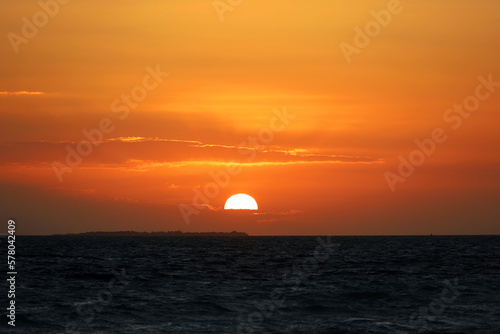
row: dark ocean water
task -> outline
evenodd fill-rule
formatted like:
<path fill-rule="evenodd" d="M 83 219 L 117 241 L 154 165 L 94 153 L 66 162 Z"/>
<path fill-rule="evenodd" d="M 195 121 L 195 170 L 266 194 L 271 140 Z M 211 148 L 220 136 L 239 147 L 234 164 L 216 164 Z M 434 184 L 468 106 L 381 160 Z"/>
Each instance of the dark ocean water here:
<path fill-rule="evenodd" d="M 370 237 L 264 237 L 230 238 L 220 237 L 16 237 L 17 253 L 16 330 L 6 325 L 7 285 L 2 293 L 3 314 L 0 329 L 2 333 L 462 333 L 500 333 L 500 236 Z M 4 236 L 0 247 L 6 248 Z"/>

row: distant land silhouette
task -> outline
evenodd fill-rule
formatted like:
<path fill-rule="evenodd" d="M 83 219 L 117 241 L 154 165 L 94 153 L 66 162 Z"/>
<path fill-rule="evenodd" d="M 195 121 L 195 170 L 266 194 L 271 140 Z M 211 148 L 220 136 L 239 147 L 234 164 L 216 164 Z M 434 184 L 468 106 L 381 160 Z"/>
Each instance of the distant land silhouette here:
<path fill-rule="evenodd" d="M 239 237 L 248 237 L 249 235 L 244 232 L 239 232 L 235 231 L 231 232 L 193 232 L 171 231 L 166 232 L 162 231 L 156 232 L 148 232 L 126 231 L 116 231 L 112 232 L 100 231 L 94 231 L 90 232 L 79 233 L 59 234 L 55 234 L 55 236 L 175 236 L 184 237 L 182 236 L 191 237 L 212 237 L 216 236 Z"/>

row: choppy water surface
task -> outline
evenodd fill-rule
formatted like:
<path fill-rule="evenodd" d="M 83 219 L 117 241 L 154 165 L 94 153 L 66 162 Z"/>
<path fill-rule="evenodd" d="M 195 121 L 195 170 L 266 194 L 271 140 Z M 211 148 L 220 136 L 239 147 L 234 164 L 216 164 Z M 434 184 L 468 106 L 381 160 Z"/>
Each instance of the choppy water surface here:
<path fill-rule="evenodd" d="M 500 333 L 500 237 L 475 237 L 321 237 L 245 237 L 241 238 L 217 237 L 55 237 L 17 237 L 17 314 L 15 330 L 7 326 L 5 314 L 0 325 L 0 332 L 16 333 Z"/>

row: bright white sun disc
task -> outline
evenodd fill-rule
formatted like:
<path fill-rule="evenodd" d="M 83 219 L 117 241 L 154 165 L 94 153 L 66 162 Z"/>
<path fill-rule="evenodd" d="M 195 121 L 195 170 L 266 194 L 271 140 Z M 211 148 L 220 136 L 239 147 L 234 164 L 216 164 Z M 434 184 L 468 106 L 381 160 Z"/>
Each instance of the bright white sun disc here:
<path fill-rule="evenodd" d="M 226 201 L 224 209 L 227 210 L 258 210 L 258 206 L 256 201 L 255 200 L 255 199 L 248 195 L 244 194 L 237 194 L 232 196 Z"/>

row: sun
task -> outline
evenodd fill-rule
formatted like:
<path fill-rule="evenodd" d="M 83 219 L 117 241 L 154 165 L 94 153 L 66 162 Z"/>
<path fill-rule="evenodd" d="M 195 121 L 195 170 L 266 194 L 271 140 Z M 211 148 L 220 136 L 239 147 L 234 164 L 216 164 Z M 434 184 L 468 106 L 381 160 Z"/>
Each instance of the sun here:
<path fill-rule="evenodd" d="M 258 206 L 257 203 L 254 198 L 246 194 L 237 194 L 232 196 L 226 201 L 224 209 L 227 210 L 258 210 Z"/>

